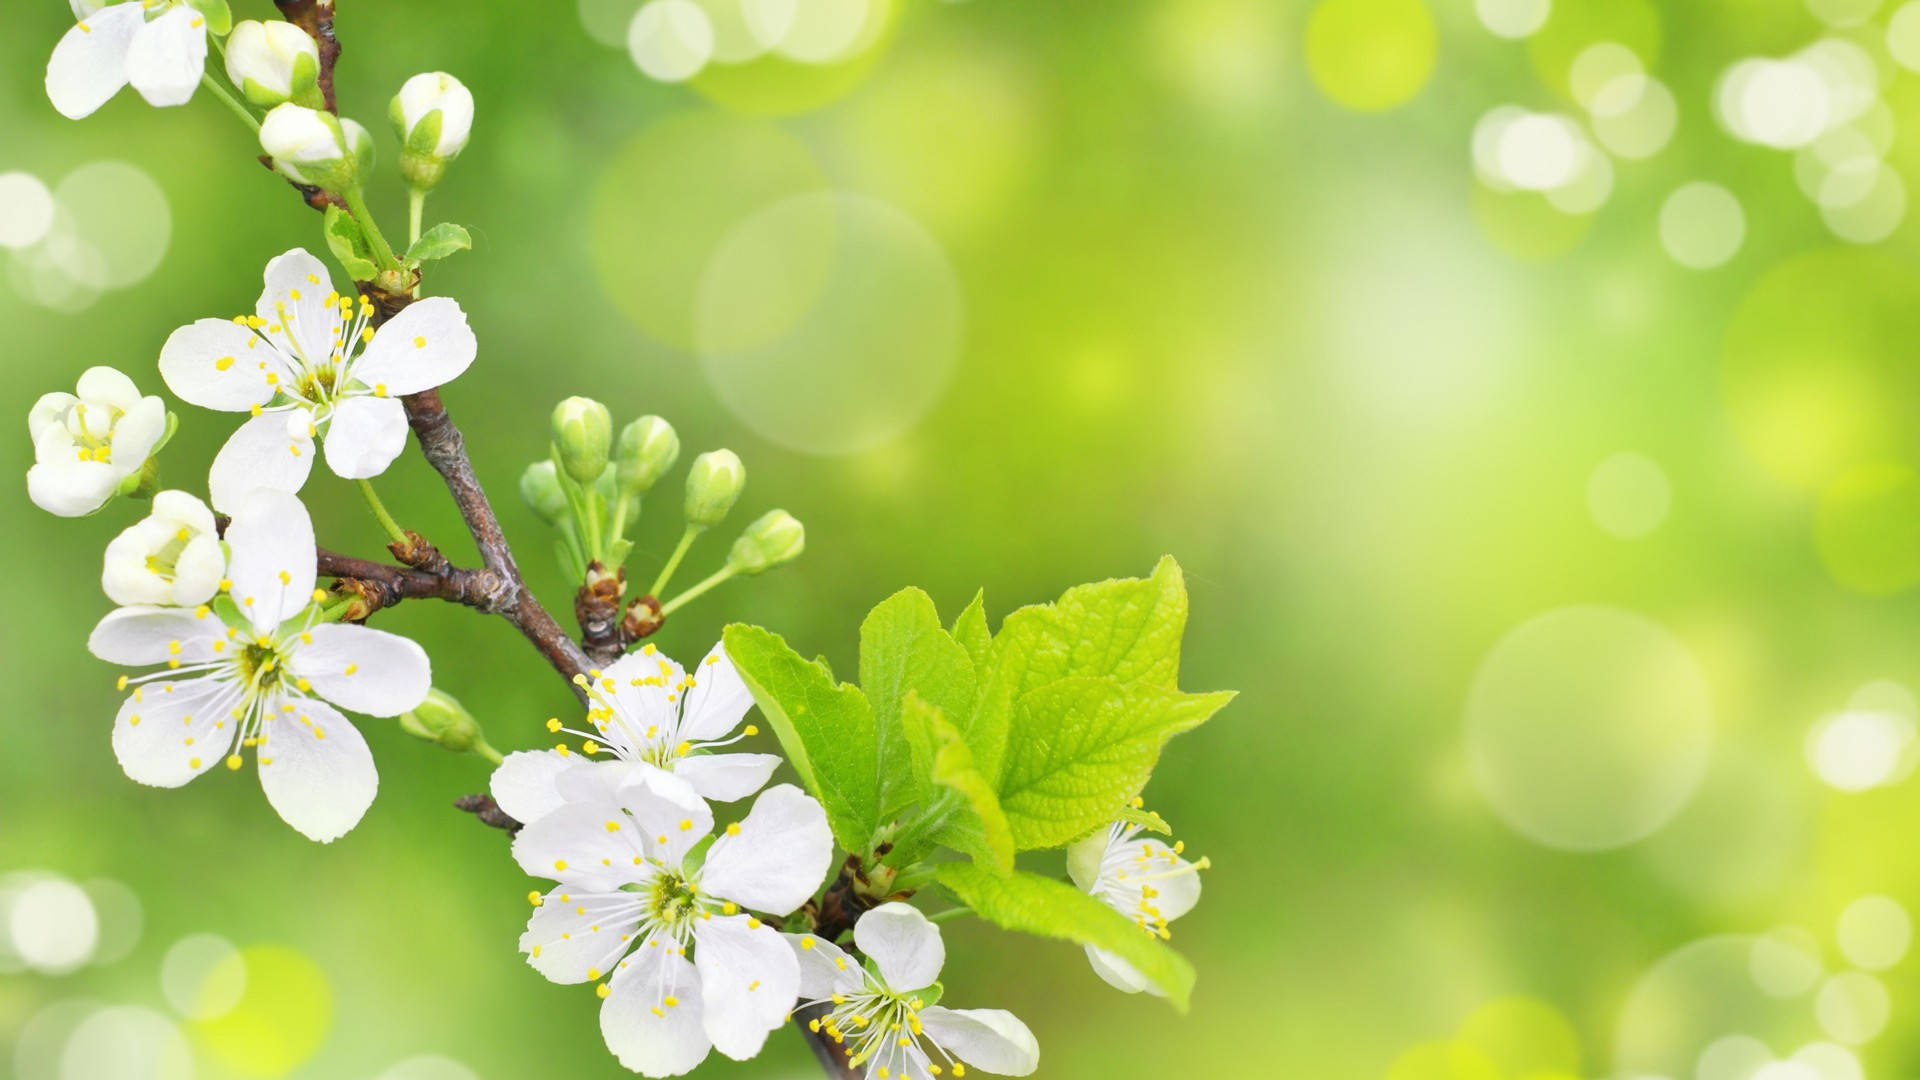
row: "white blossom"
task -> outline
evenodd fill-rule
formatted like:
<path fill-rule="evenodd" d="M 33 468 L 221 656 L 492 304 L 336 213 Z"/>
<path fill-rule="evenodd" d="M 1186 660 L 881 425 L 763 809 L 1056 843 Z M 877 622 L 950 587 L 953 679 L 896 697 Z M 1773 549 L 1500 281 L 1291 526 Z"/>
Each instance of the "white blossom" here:
<path fill-rule="evenodd" d="M 103 591 L 118 605 L 194 606 L 213 598 L 226 570 L 226 559 L 211 510 L 199 498 L 182 491 L 161 491 L 154 496 L 150 515 L 121 532 L 106 548 L 102 578 Z"/>
<path fill-rule="evenodd" d="M 234 25 L 225 49 L 225 68 L 231 82 L 254 104 L 265 106 L 283 103 L 314 88 L 319 64 L 318 47 L 312 37 L 299 26 L 280 20 L 266 22 L 244 20 Z"/>
<path fill-rule="evenodd" d="M 390 118 L 401 140 L 410 150 L 443 160 L 457 156 L 467 146 L 475 111 L 474 97 L 460 80 L 444 72 L 427 72 L 410 77 L 390 103 Z M 436 128 L 422 131 L 421 127 L 437 114 Z"/>
<path fill-rule="evenodd" d="M 207 27 L 204 15 L 183 0 L 134 0 L 102 6 L 85 0 L 73 2 L 77 22 L 55 47 L 46 70 L 45 88 L 55 109 L 72 120 L 89 116 L 129 83 L 153 106 L 176 106 L 189 101 L 202 76 L 207 49 Z"/>
<path fill-rule="evenodd" d="M 98 366 L 83 372 L 73 394 L 58 392 L 43 395 L 29 411 L 28 424 L 37 462 L 27 473 L 29 496 L 38 507 L 60 516 L 82 516 L 98 510 L 127 481 L 141 470 L 167 433 L 167 411 L 160 397 L 141 394 L 130 378 L 112 367 Z"/>
<path fill-rule="evenodd" d="M 944 1075 L 964 1077 L 970 1067 L 1001 1075 L 1022 1076 L 1034 1073 L 1040 1057 L 1037 1042 L 1025 1024 L 1005 1010 L 972 1009 L 956 1010 L 928 1004 L 946 957 L 939 928 L 909 904 L 889 901 L 863 914 L 854 927 L 855 945 L 872 963 L 867 965 L 815 934 L 785 935 L 800 962 L 802 1005 L 830 1005 L 827 1015 L 808 1021 L 812 1031 L 822 1032 L 846 1048 L 851 1064 L 875 1080 L 927 1080 Z"/>
<path fill-rule="evenodd" d="M 1144 827 L 1131 821 L 1119 820 L 1068 847 L 1068 871 L 1077 887 L 1134 921 L 1144 933 L 1164 940 L 1171 937 L 1169 923 L 1194 908 L 1201 890 L 1199 872 L 1211 864 L 1206 858 L 1191 862 L 1183 857 L 1184 845 L 1141 836 Z M 1134 966 L 1112 952 L 1088 945 L 1085 952 L 1096 974 L 1115 988 L 1131 993 L 1145 991 L 1161 997 L 1163 993 Z"/>
<path fill-rule="evenodd" d="M 236 771 L 244 765 L 242 750 L 254 749 L 265 796 L 282 818 L 307 837 L 324 842 L 340 837 L 357 823 L 374 797 L 378 778 L 367 744 L 335 706 L 374 716 L 393 716 L 419 705 L 430 689 L 431 671 L 425 652 L 408 639 L 367 627 L 317 622 L 316 553 L 311 521 L 297 497 L 263 487 L 240 499 L 226 534 L 232 552 L 220 599 L 197 607 L 127 606 L 108 614 L 92 632 L 88 648 L 104 661 L 131 666 L 164 665 L 157 672 L 120 681 L 133 690 L 118 712 L 112 739 L 117 758 L 130 779 L 153 786 L 177 788 L 221 763 Z"/>
<path fill-rule="evenodd" d="M 404 447 L 409 425 L 399 397 L 437 387 L 462 373 L 475 358 L 476 340 L 457 301 L 437 296 L 413 303 L 375 331 L 371 303 L 333 291 L 325 265 L 301 248 L 271 260 L 254 314 L 224 319 L 202 319 L 173 332 L 163 348 L 158 365 L 170 389 L 183 400 L 211 409 L 252 413 L 217 454 L 208 480 L 212 506 L 226 511 L 255 486 L 297 493 L 311 470 L 315 437 L 323 435 L 327 464 L 338 475 L 355 480 L 380 475 Z"/>

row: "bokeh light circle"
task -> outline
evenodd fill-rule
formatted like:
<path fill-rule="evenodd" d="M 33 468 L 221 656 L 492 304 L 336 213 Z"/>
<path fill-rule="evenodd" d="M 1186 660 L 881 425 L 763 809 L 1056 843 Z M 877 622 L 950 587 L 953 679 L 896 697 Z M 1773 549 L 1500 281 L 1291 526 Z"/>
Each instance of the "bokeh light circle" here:
<path fill-rule="evenodd" d="M 1703 675 L 1683 644 L 1672 633 L 1647 618 L 1613 607 L 1585 606 L 1559 609 L 1529 620 L 1505 636 L 1480 663 L 1467 702 L 1467 752 L 1475 783 L 1498 815 L 1517 831 L 1548 846 L 1586 852 L 1615 848 L 1651 835 L 1678 813 L 1701 782 L 1713 736 L 1712 705 Z"/>
<path fill-rule="evenodd" d="M 1320 0 L 1307 22 L 1305 42 L 1308 69 L 1317 87 L 1335 103 L 1360 111 L 1379 111 L 1394 108 L 1412 99 L 1429 81 L 1437 56 L 1437 35 L 1434 20 L 1423 0 Z"/>
<path fill-rule="evenodd" d="M 1499 134 L 1495 155 L 1500 173 L 1512 186 L 1525 190 L 1544 191 L 1562 186 L 1573 177 L 1580 160 L 1581 135 L 1576 127 L 1564 117 L 1547 114 L 1529 114 L 1512 119 Z"/>
<path fill-rule="evenodd" d="M 100 927 L 99 936 L 91 962 L 98 965 L 112 964 L 124 958 L 138 944 L 144 925 L 144 910 L 137 895 L 125 885 L 113 879 L 97 878 L 84 882 L 83 886 L 97 914 Z"/>
<path fill-rule="evenodd" d="M 1602 43 L 1617 46 L 1632 54 L 1641 70 L 1652 69 L 1659 60 L 1663 35 L 1660 14 L 1650 0 L 1556 0 L 1550 17 L 1542 28 L 1528 39 L 1527 49 L 1532 66 L 1543 84 L 1555 91 L 1581 101 L 1572 83 L 1575 63 L 1592 47 Z"/>
<path fill-rule="evenodd" d="M 1758 1039 L 1742 1034 L 1733 1034 L 1715 1040 L 1700 1053 L 1693 1075 L 1693 1080 L 1753 1080 L 1759 1072 L 1775 1062 L 1773 1052 Z"/>
<path fill-rule="evenodd" d="M 959 284 L 942 248 L 906 215 L 876 200 L 848 193 L 822 192 L 779 201 L 741 224 L 719 245 L 701 277 L 696 314 L 703 370 L 731 414 L 763 437 L 792 449 L 826 455 L 854 453 L 884 444 L 919 421 L 944 391 L 957 362 L 964 324 Z"/>
<path fill-rule="evenodd" d="M 1630 48 L 1617 42 L 1598 42 L 1583 49 L 1574 59 L 1568 74 L 1568 87 L 1574 99 L 1585 108 L 1591 109 L 1603 90 L 1609 87 L 1625 86 L 1622 81 L 1645 77 L 1645 71 L 1639 58 Z"/>
<path fill-rule="evenodd" d="M 1749 971 L 1754 984 L 1768 996 L 1785 999 L 1798 997 L 1811 991 L 1824 972 L 1817 942 L 1809 932 L 1797 927 L 1780 927 L 1754 938 L 1749 955 Z"/>
<path fill-rule="evenodd" d="M 1622 75 L 1601 87 L 1589 107 L 1594 136 L 1608 151 L 1624 158 L 1641 159 L 1651 156 L 1665 147 L 1673 136 L 1678 120 L 1678 105 L 1671 90 L 1660 80 L 1640 75 Z"/>
<path fill-rule="evenodd" d="M 1815 1042 L 1803 1046 L 1792 1055 L 1793 1062 L 1810 1067 L 1816 1074 L 1808 1080 L 1865 1080 L 1864 1068 L 1858 1057 L 1849 1049 L 1830 1042 Z"/>
<path fill-rule="evenodd" d="M 1873 975 L 1856 971 L 1837 974 L 1824 981 L 1815 997 L 1815 1012 L 1821 1028 L 1836 1042 L 1851 1045 L 1859 1045 L 1873 1040 L 1884 1030 L 1891 1013 L 1891 1000 L 1885 985 Z"/>
<path fill-rule="evenodd" d="M 61 210 L 45 243 L 60 266 L 81 283 L 103 290 L 124 289 L 148 278 L 160 264 L 171 241 L 171 213 L 165 193 L 145 171 L 123 161 L 98 161 L 77 168 L 60 181 L 53 194 Z"/>
<path fill-rule="evenodd" d="M 480 1076 L 472 1069 L 458 1061 L 442 1055 L 428 1054 L 415 1056 L 397 1063 L 381 1073 L 376 1080 L 481 1080 Z"/>
<path fill-rule="evenodd" d="M 1538 30 L 1546 21 L 1551 11 L 1551 0 L 1475 0 L 1475 11 L 1481 23 L 1491 34 L 1508 39 L 1525 38 Z"/>
<path fill-rule="evenodd" d="M 1805 0 L 1808 10 L 1819 19 L 1831 25 L 1843 27 L 1857 25 L 1866 21 L 1880 8 L 1882 0 Z"/>
<path fill-rule="evenodd" d="M 1508 1077 L 1543 1077 L 1574 1076 L 1580 1074 L 1582 1057 L 1579 1036 L 1565 1017 L 1547 1002 L 1526 997 L 1511 996 L 1492 999 L 1477 1007 L 1460 1025 L 1455 1042 L 1473 1047 L 1495 1067 L 1498 1075 Z"/>
<path fill-rule="evenodd" d="M 192 1029 L 197 1044 L 222 1065 L 245 1076 L 267 1078 L 284 1076 L 308 1061 L 324 1042 L 333 1021 L 333 992 L 324 972 L 306 954 L 287 947 L 258 945 L 243 948 L 236 962 L 245 966 L 245 989 L 233 1007 L 217 1017 L 193 1022 Z"/>
<path fill-rule="evenodd" d="M 1630 1077 L 1648 1075 L 1693 1078 L 1708 1048 L 1719 1046 L 1726 1059 L 1751 1055 L 1751 1043 L 1740 1054 L 1720 1044 L 1730 1036 L 1743 1036 L 1765 1047 L 1789 1047 L 1816 1038 L 1805 997 L 1783 998 L 1764 993 L 1752 979 L 1753 936 L 1721 935 L 1692 942 L 1663 957 L 1635 982 L 1619 1011 L 1614 1035 L 1613 1058 L 1614 1075 Z"/>
<path fill-rule="evenodd" d="M 100 933 L 98 917 L 89 894 L 77 884 L 60 877 L 50 876 L 32 881 L 11 896 L 8 913 L 8 929 L 13 953 L 29 968 L 43 974 L 61 975 L 73 971 L 91 961 Z"/>
<path fill-rule="evenodd" d="M 1597 525 L 1610 535 L 1623 539 L 1637 539 L 1650 534 L 1665 521 L 1671 502 L 1671 489 L 1666 474 L 1655 461 L 1639 453 L 1623 452 L 1604 459 L 1591 473 L 1587 486 L 1587 501 L 1590 514 Z"/>
<path fill-rule="evenodd" d="M 1915 745 L 1915 724 L 1910 718 L 1888 711 L 1855 708 L 1821 718 L 1810 728 L 1804 750 L 1811 771 L 1825 784 L 1840 791 L 1857 792 L 1887 785 L 1912 767 Z"/>
<path fill-rule="evenodd" d="M 682 82 L 692 78 L 707 66 L 714 53 L 714 28 L 705 11 L 691 0 L 649 0 L 635 15 L 628 31 L 627 44 L 630 56 L 643 74 L 659 82 Z"/>
<path fill-rule="evenodd" d="M 1835 169 L 1823 184 L 1819 197 L 1822 219 L 1835 236 L 1854 244 L 1876 244 L 1893 234 L 1904 219 L 1908 207 L 1905 182 L 1897 171 L 1885 163 L 1855 161 Z"/>
<path fill-rule="evenodd" d="M 163 996 L 177 1013 L 188 1020 L 208 1020 L 227 1014 L 238 1004 L 246 989 L 247 973 L 239 949 L 222 937 L 209 933 L 197 933 L 182 938 L 169 947 L 162 960 L 160 978 Z"/>
<path fill-rule="evenodd" d="M 53 225 L 55 209 L 52 193 L 38 177 L 19 171 L 0 172 L 0 247 L 15 249 L 27 247 L 39 242 Z"/>
<path fill-rule="evenodd" d="M 1870 971 L 1886 970 L 1899 963 L 1906 955 L 1912 944 L 1913 928 L 1909 914 L 1898 901 L 1888 896 L 1875 894 L 1861 897 L 1844 908 L 1836 923 L 1835 940 L 1842 955 L 1855 966 Z"/>
<path fill-rule="evenodd" d="M 791 7 L 785 28 L 774 47 L 783 56 L 808 64 L 828 64 L 846 59 L 860 50 L 863 33 L 870 24 L 872 0 L 805 0 Z"/>
<path fill-rule="evenodd" d="M 1744 240 L 1746 228 L 1744 212 L 1737 198 L 1723 186 L 1696 180 L 1675 189 L 1662 204 L 1659 219 L 1659 233 L 1662 247 L 1675 262 L 1693 269 L 1710 269 L 1723 265 L 1737 253 Z"/>
<path fill-rule="evenodd" d="M 147 1008 L 129 1005 L 108 1007 L 90 1014 L 73 1029 L 61 1058 L 61 1080 L 188 1080 L 193 1074 L 192 1050 L 183 1032 L 163 1015 Z"/>
<path fill-rule="evenodd" d="M 577 0 L 579 18 L 589 37 L 603 45 L 625 48 L 633 19 L 644 0 Z"/>
<path fill-rule="evenodd" d="M 1886 33 L 1886 43 L 1889 53 L 1896 62 L 1911 71 L 1920 71 L 1920 0 L 1910 0 L 1895 11 L 1888 21 Z"/>
<path fill-rule="evenodd" d="M 38 1010 L 9 1032 L 12 1047 L 0 1051 L 0 1066 L 11 1063 L 13 1080 L 61 1080 L 62 1057 L 71 1034 L 84 1020 L 102 1007 L 101 1003 L 83 998 L 65 998 L 53 1002 Z"/>
<path fill-rule="evenodd" d="M 1890 595 L 1920 584 L 1920 475 L 1905 464 L 1883 461 L 1863 463 L 1840 474 L 1821 490 L 1815 510 L 1814 539 L 1820 561 L 1834 581 L 1851 590 L 1868 595 Z"/>

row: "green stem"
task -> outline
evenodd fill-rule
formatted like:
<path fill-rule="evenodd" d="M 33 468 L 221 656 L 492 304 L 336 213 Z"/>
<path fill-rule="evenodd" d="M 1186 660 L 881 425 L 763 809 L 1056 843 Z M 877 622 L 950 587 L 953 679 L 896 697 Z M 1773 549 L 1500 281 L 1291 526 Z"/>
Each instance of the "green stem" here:
<path fill-rule="evenodd" d="M 612 517 L 612 529 L 608 544 L 609 552 L 618 545 L 624 536 L 629 498 L 628 494 L 623 490 L 618 495 L 615 500 Z"/>
<path fill-rule="evenodd" d="M 669 615 L 714 587 L 727 581 L 738 572 L 730 563 L 661 607 L 661 617 Z"/>
<path fill-rule="evenodd" d="M 368 504 L 374 516 L 391 540 L 404 544 L 409 542 L 405 533 L 390 514 L 368 479 L 357 479 L 355 482 Z"/>
<path fill-rule="evenodd" d="M 210 74 L 203 72 L 201 82 L 212 94 L 220 100 L 257 134 L 261 126 L 260 121 L 237 99 L 214 79 Z"/>
<path fill-rule="evenodd" d="M 493 765 L 497 766 L 503 764 L 503 757 L 497 750 L 483 740 L 473 747 L 472 752 L 476 754 Z"/>
<path fill-rule="evenodd" d="M 419 241 L 422 231 L 423 211 L 427 192 L 419 188 L 409 188 L 409 251 Z"/>
<path fill-rule="evenodd" d="M 344 192 L 343 196 L 352 215 L 361 226 L 382 269 L 398 269 L 400 264 L 391 247 L 378 226 L 366 203 L 360 186 L 356 183 Z"/>
<path fill-rule="evenodd" d="M 587 509 L 584 523 L 587 527 L 588 543 L 593 561 L 604 562 L 606 551 L 603 541 L 602 523 L 604 514 L 604 504 L 596 487 L 583 486 L 583 494 Z"/>
<path fill-rule="evenodd" d="M 689 524 L 686 528 L 680 540 L 648 592 L 657 599 L 668 583 L 697 537 L 703 528 Z"/>

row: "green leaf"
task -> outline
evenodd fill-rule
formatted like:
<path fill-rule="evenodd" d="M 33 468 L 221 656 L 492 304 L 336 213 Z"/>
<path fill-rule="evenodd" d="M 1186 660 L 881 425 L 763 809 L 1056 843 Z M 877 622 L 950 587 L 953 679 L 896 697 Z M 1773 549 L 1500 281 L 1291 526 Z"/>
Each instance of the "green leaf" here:
<path fill-rule="evenodd" d="M 352 217 L 337 206 L 328 204 L 324 217 L 324 233 L 329 249 L 351 279 L 357 282 L 371 281 L 378 275 L 378 268 L 361 227 Z"/>
<path fill-rule="evenodd" d="M 751 625 L 731 624 L 724 630 L 724 647 L 806 786 L 824 806 L 836 839 L 846 851 L 867 855 L 880 820 L 877 778 L 878 749 L 872 714 L 865 696 L 858 687 L 836 683 L 824 666 L 806 661 L 775 634 Z"/>
<path fill-rule="evenodd" d="M 966 715 L 973 704 L 975 680 L 973 666 L 964 649 L 943 629 L 931 597 L 915 587 L 898 592 L 871 610 L 860 629 L 859 682 L 871 706 L 878 748 L 876 758 L 879 820 L 884 822 L 912 803 L 926 801 L 931 786 L 932 748 L 923 739 L 911 739 L 901 720 L 902 703 L 909 693 L 917 693 L 927 704 L 948 715 Z"/>
<path fill-rule="evenodd" d="M 970 751 L 958 731 L 937 706 L 931 705 L 914 692 L 909 692 L 901 710 L 908 732 L 916 732 L 931 747 L 930 780 L 956 793 L 963 802 L 931 839 L 969 855 L 1003 877 L 1013 871 L 1015 847 L 1010 827 L 990 782 L 976 769 Z"/>
<path fill-rule="evenodd" d="M 1177 1011 L 1186 1012 L 1196 975 L 1190 963 L 1122 914 L 1064 882 L 1021 871 L 1003 878 L 977 863 L 950 862 L 940 866 L 937 880 L 982 917 L 1006 929 L 1094 946 L 1119 955 L 1160 989 Z"/>
<path fill-rule="evenodd" d="M 1181 640 L 1187 615 L 1187 601 L 1181 569 L 1171 557 L 1164 557 L 1149 578 L 1112 580 L 1070 588 L 1055 604 L 1024 607 L 1008 615 L 992 642 L 990 667 L 981 677 L 980 701 L 964 732 L 983 772 L 997 780 L 1001 776 L 1003 757 L 1018 700 L 1030 691 L 1069 677 L 1111 677 L 1121 684 L 1141 684 L 1173 689 L 1177 684 Z"/>
<path fill-rule="evenodd" d="M 1112 821 L 1118 812 L 1145 785 L 1168 738 L 1201 724 L 1234 698 L 1234 693 L 1188 694 L 1143 684 L 1125 685 L 1110 677 L 1071 677 L 1031 690 L 1018 701 L 997 793 L 1019 850 L 1062 845 Z"/>
<path fill-rule="evenodd" d="M 955 620 L 952 635 L 968 653 L 977 674 L 984 669 L 989 660 L 992 638 L 988 627 L 984 606 L 984 593 L 981 589 Z"/>
<path fill-rule="evenodd" d="M 412 266 L 422 262 L 446 258 L 460 251 L 472 249 L 472 241 L 469 232 L 462 226 L 451 223 L 441 223 L 427 230 L 406 252 L 406 261 Z"/>
<path fill-rule="evenodd" d="M 1172 832 L 1171 825 L 1160 815 L 1154 812 L 1129 806 L 1123 809 L 1116 815 L 1116 819 L 1136 825 L 1158 834 L 1171 836 Z"/>

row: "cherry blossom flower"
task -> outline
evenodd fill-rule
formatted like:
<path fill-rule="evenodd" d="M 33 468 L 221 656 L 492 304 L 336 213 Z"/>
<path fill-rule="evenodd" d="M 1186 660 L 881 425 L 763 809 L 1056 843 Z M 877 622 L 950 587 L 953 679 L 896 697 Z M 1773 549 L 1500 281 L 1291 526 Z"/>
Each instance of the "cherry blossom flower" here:
<path fill-rule="evenodd" d="M 73 517 L 94 513 L 143 470 L 152 454 L 165 440 L 168 429 L 168 412 L 159 396 L 142 396 L 132 380 L 114 368 L 98 365 L 81 374 L 74 394 L 59 392 L 43 395 L 29 411 L 28 424 L 37 462 L 27 473 L 28 492 L 34 504 L 55 515 Z"/>
<path fill-rule="evenodd" d="M 1068 871 L 1076 886 L 1135 921 L 1144 933 L 1163 939 L 1171 938 L 1169 923 L 1194 908 L 1201 891 L 1199 871 L 1209 867 L 1210 860 L 1189 861 L 1183 857 L 1184 843 L 1168 844 L 1152 837 L 1142 838 L 1143 825 L 1121 819 L 1068 847 Z M 1088 944 L 1085 951 L 1096 974 L 1115 988 L 1131 993 L 1145 991 L 1160 997 L 1163 993 L 1130 963 L 1109 951 Z"/>
<path fill-rule="evenodd" d="M 212 599 L 225 573 L 226 559 L 211 510 L 200 499 L 185 492 L 169 490 L 155 494 L 149 516 L 122 531 L 106 548 L 102 579 L 103 590 L 118 605 L 193 606 Z"/>
<path fill-rule="evenodd" d="M 72 120 L 91 115 L 129 83 L 153 106 L 179 106 L 189 101 L 202 77 L 208 45 L 206 15 L 184 0 L 134 0 L 106 5 L 91 0 L 71 0 L 77 23 L 59 41 L 46 68 L 45 89 L 56 110 Z"/>

